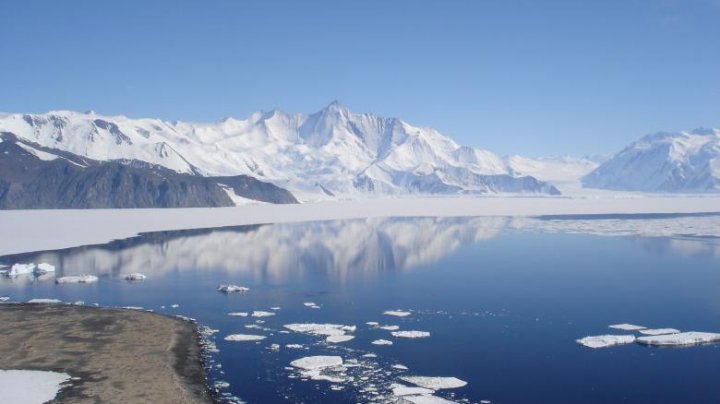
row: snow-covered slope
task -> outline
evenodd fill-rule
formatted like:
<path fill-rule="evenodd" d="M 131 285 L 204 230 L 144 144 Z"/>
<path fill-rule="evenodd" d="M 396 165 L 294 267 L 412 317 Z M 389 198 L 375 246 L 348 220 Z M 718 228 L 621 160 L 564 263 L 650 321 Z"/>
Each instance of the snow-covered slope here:
<path fill-rule="evenodd" d="M 669 133 L 659 133 L 646 136 L 628 146 L 612 158 L 584 177 L 582 181 L 585 187 L 632 191 L 657 192 L 720 192 L 720 129 L 697 129 L 691 132 Z"/>
<path fill-rule="evenodd" d="M 383 118 L 370 114 L 354 113 L 334 102 L 315 114 L 290 114 L 275 110 L 255 113 L 245 120 L 230 118 L 214 123 L 168 122 L 156 119 L 132 119 L 122 116 L 103 116 L 92 113 L 57 111 L 41 114 L 0 114 L 0 132 L 10 132 L 27 141 L 98 160 L 138 160 L 167 167 L 178 172 L 212 176 L 249 175 L 285 188 L 304 200 L 364 194 L 451 193 L 514 193 L 557 194 L 557 188 L 530 177 L 519 177 L 497 156 L 489 152 L 461 146 L 433 129 L 416 127 L 395 118 Z"/>
<path fill-rule="evenodd" d="M 600 162 L 604 161 L 604 158 L 599 156 L 587 157 L 571 157 L 567 156 L 531 158 L 516 155 L 505 158 L 506 163 L 515 175 L 524 175 L 531 176 L 539 180 L 549 182 L 561 190 L 564 194 L 568 191 L 574 190 L 580 187 L 581 178 L 599 166 Z"/>

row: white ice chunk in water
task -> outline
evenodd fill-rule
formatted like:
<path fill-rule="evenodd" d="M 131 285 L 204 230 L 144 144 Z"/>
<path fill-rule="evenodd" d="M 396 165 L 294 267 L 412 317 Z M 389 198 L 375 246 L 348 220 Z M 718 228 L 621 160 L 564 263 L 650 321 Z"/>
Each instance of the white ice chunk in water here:
<path fill-rule="evenodd" d="M 43 298 L 34 298 L 36 299 L 31 299 L 26 303 L 45 304 L 56 304 L 61 303 L 61 300 L 57 299 Z"/>
<path fill-rule="evenodd" d="M 672 328 L 659 328 L 657 329 L 644 329 L 639 331 L 641 334 L 646 335 L 654 336 L 668 334 L 676 334 L 681 332 L 682 331 Z"/>
<path fill-rule="evenodd" d="M 390 366 L 394 369 L 403 370 L 408 370 L 409 368 L 401 364 L 397 364 Z"/>
<path fill-rule="evenodd" d="M 455 377 L 440 377 L 418 376 L 404 376 L 399 378 L 406 382 L 422 387 L 435 390 L 446 389 L 451 389 L 463 387 L 467 385 L 467 382 Z"/>
<path fill-rule="evenodd" d="M 266 337 L 261 335 L 245 334 L 232 334 L 223 338 L 227 341 L 236 342 L 251 342 L 264 340 Z"/>
<path fill-rule="evenodd" d="M 51 371 L 25 370 L 0 370 L 0 403 L 41 403 L 50 402 L 54 399 L 61 387 L 61 384 L 71 379 L 69 374 Z"/>
<path fill-rule="evenodd" d="M 393 342 L 388 340 L 382 339 L 378 339 L 371 342 L 374 345 L 392 345 L 393 343 Z"/>
<path fill-rule="evenodd" d="M 319 309 L 320 307 L 320 306 L 313 302 L 303 302 L 304 306 L 315 309 Z"/>
<path fill-rule="evenodd" d="M 414 404 L 452 404 L 456 402 L 454 401 L 448 400 L 444 398 L 432 395 L 422 394 L 424 395 L 410 395 L 402 397 L 404 401 Z"/>
<path fill-rule="evenodd" d="M 174 308 L 179 308 L 179 304 L 173 304 L 169 307 Z"/>
<path fill-rule="evenodd" d="M 131 273 L 126 275 L 125 275 L 124 279 L 128 281 L 142 281 L 146 279 L 146 275 L 145 275 L 141 273 Z"/>
<path fill-rule="evenodd" d="M 86 284 L 98 282 L 98 277 L 94 275 L 79 275 L 77 276 L 66 276 L 57 278 L 56 281 L 57 284 L 78 283 Z"/>
<path fill-rule="evenodd" d="M 343 359 L 339 356 L 326 356 L 320 355 L 318 356 L 310 356 L 301 358 L 290 362 L 290 365 L 296 368 L 307 370 L 313 370 L 339 366 L 343 365 Z"/>
<path fill-rule="evenodd" d="M 703 344 L 716 343 L 720 342 L 720 334 L 716 333 L 700 332 L 690 331 L 692 332 L 684 332 L 673 334 L 667 334 L 663 335 L 638 337 L 637 342 L 644 345 L 665 346 L 683 346 Z"/>
<path fill-rule="evenodd" d="M 400 327 L 396 325 L 384 325 L 376 327 L 383 330 L 391 331 L 395 331 L 399 330 Z"/>
<path fill-rule="evenodd" d="M 286 344 L 285 347 L 289 349 L 303 349 L 305 348 L 304 345 L 300 344 Z"/>
<path fill-rule="evenodd" d="M 274 312 L 262 311 L 253 311 L 251 315 L 253 317 L 258 317 L 256 318 L 273 316 L 276 314 Z"/>
<path fill-rule="evenodd" d="M 392 394 L 395 396 L 419 395 L 422 394 L 432 394 L 436 391 L 421 387 L 413 387 L 404 385 L 396 383 L 391 384 Z"/>
<path fill-rule="evenodd" d="M 412 313 L 408 311 L 398 310 L 388 310 L 383 313 L 383 314 L 392 316 L 401 317 L 405 317 L 411 315 Z"/>
<path fill-rule="evenodd" d="M 410 338 L 408 339 L 425 338 L 430 337 L 430 332 L 424 331 L 418 331 L 413 330 L 409 331 L 399 331 L 391 332 L 391 335 L 397 338 Z"/>
<path fill-rule="evenodd" d="M 295 323 L 283 325 L 286 328 L 295 332 L 323 336 L 337 336 L 345 334 L 345 327 L 350 327 L 345 325 L 325 323 L 323 324 L 313 323 Z"/>
<path fill-rule="evenodd" d="M 218 286 L 217 290 L 224 293 L 241 293 L 248 292 L 249 288 L 242 286 L 235 285 L 231 284 L 222 284 Z"/>
<path fill-rule="evenodd" d="M 635 331 L 644 329 L 647 327 L 626 323 L 622 323 L 620 324 L 613 324 L 609 326 L 609 328 L 627 331 Z"/>
<path fill-rule="evenodd" d="M 229 315 L 227 316 L 242 317 L 246 317 L 250 314 L 247 312 L 231 312 L 227 314 Z"/>
<path fill-rule="evenodd" d="M 379 325 L 379 323 L 374 321 L 370 321 L 365 323 L 366 325 L 375 327 Z"/>
<path fill-rule="evenodd" d="M 35 271 L 36 265 L 33 263 L 24 264 L 16 263 L 10 269 L 7 273 L 7 275 L 12 276 L 31 274 Z"/>
<path fill-rule="evenodd" d="M 329 343 L 340 343 L 348 341 L 353 339 L 355 337 L 351 335 L 331 335 L 326 338 L 326 342 Z"/>
<path fill-rule="evenodd" d="M 52 265 L 47 263 L 41 263 L 39 264 L 38 264 L 35 270 L 36 275 L 37 274 L 43 274 L 51 272 L 55 272 L 56 268 Z"/>
<path fill-rule="evenodd" d="M 282 307 L 277 307 L 278 306 L 274 307 L 269 308 L 274 311 L 280 310 L 281 308 Z"/>
<path fill-rule="evenodd" d="M 603 348 L 618 345 L 629 344 L 635 341 L 635 335 L 601 335 L 599 336 L 592 336 L 584 337 L 575 341 L 579 344 L 591 348 Z"/>

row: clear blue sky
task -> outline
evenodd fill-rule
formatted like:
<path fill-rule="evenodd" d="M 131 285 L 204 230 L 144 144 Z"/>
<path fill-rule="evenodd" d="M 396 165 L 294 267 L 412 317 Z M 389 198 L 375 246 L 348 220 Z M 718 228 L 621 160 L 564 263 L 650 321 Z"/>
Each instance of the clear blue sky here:
<path fill-rule="evenodd" d="M 653 131 L 691 129 L 699 126 L 720 127 L 720 0 L 619 0 L 369 1 L 198 1 L 68 1 L 0 0 L 0 112 L 42 112 L 52 109 L 93 110 L 107 114 L 200 121 L 214 121 L 227 116 L 245 117 L 255 110 L 275 108 L 296 112 L 313 112 L 336 98 L 353 110 L 399 117 L 413 124 L 431 126 L 465 144 L 507 154 L 531 155 L 612 153 L 637 137 Z"/>

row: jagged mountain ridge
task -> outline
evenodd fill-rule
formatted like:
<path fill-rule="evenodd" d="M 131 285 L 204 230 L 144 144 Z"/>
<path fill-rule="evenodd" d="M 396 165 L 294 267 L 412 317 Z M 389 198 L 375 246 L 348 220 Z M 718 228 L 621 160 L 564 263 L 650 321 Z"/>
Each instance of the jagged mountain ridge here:
<path fill-rule="evenodd" d="M 430 194 L 501 193 L 559 194 L 554 186 L 529 176 L 517 176 L 501 158 L 489 152 L 461 146 L 433 129 L 416 127 L 396 118 L 384 118 L 369 114 L 353 113 L 338 102 L 334 102 L 315 114 L 291 114 L 276 110 L 256 113 L 243 120 L 229 118 L 217 123 L 168 122 L 157 119 L 132 119 L 121 116 L 110 117 L 89 113 L 58 111 L 41 114 L 0 114 L 0 131 L 10 132 L 27 141 L 100 161 L 121 160 L 136 160 L 165 167 L 179 173 L 212 176 L 248 175 L 284 188 L 305 200 L 366 194 Z"/>
<path fill-rule="evenodd" d="M 593 171 L 583 177 L 582 182 L 585 187 L 627 191 L 682 193 L 713 193 L 720 192 L 720 129 L 700 129 L 687 132 L 672 133 L 664 132 L 648 135 L 631 144 Z"/>

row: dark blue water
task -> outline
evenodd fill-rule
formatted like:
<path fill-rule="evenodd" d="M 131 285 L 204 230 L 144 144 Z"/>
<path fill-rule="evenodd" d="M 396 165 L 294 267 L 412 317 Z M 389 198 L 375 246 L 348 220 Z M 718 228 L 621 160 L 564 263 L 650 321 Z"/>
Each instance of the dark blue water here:
<path fill-rule="evenodd" d="M 220 330 L 215 339 L 220 352 L 212 356 L 223 368 L 213 368 L 210 379 L 230 382 L 227 392 L 250 402 L 359 402 L 388 399 L 388 387 L 402 375 L 453 376 L 469 382 L 466 387 L 439 391 L 436 395 L 458 401 L 505 403 L 551 402 L 556 403 L 635 403 L 720 402 L 720 346 L 711 345 L 677 349 L 648 348 L 636 344 L 593 350 L 576 345 L 576 338 L 613 332 L 606 326 L 622 322 L 686 330 L 720 332 L 720 247 L 715 240 L 596 236 L 581 234 L 549 234 L 508 229 L 508 219 L 423 219 L 350 220 L 346 221 L 256 226 L 202 231 L 154 233 L 105 245 L 0 258 L 1 263 L 44 261 L 58 265 L 58 275 L 96 273 L 101 281 L 91 285 L 55 285 L 52 275 L 43 280 L 30 277 L 0 280 L 0 295 L 21 301 L 44 296 L 105 306 L 139 306 L 159 312 L 195 317 L 200 324 Z M 347 371 L 355 380 L 337 384 L 292 378 L 298 372 L 286 369 L 290 361 L 306 355 L 336 354 L 366 366 Z M 281 332 L 285 323 L 320 322 L 357 325 L 354 340 L 333 346 L 325 344 L 320 337 Z M 431 338 L 413 340 L 392 338 L 389 332 L 364 325 L 368 321 L 399 325 L 401 329 L 431 331 Z M 228 312 L 264 310 L 281 307 L 254 330 L 247 327 L 258 319 L 226 316 Z M 231 333 L 262 334 L 268 338 L 260 343 L 224 342 L 223 337 Z M 226 295 L 215 291 L 219 282 L 250 286 L 249 293 Z M 127 283 L 121 275 L 140 271 L 149 277 L 142 283 Z M 381 314 L 388 309 L 409 309 L 414 314 L 402 319 Z M 393 340 L 393 346 L 373 346 L 370 341 L 380 338 Z M 285 344 L 306 344 L 307 350 L 287 349 Z M 318 310 L 303 306 L 309 300 L 321 306 Z M 281 345 L 279 353 L 266 349 L 274 343 Z M 393 364 L 406 365 L 407 371 L 391 368 Z"/>

